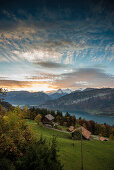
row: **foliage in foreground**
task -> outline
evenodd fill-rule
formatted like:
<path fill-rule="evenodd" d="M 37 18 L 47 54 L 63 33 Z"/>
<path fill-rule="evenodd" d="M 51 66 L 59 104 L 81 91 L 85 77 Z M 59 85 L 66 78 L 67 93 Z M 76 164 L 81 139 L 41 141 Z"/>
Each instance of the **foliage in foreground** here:
<path fill-rule="evenodd" d="M 36 143 L 28 147 L 26 154 L 25 153 L 24 157 L 17 162 L 17 170 L 29 170 L 33 169 L 34 170 L 62 170 L 62 166 L 59 160 L 58 161 L 58 157 L 56 147 L 56 139 L 53 137 L 51 146 L 50 147 L 46 145 L 46 141 L 41 139 Z"/>
<path fill-rule="evenodd" d="M 56 147 L 56 140 L 57 139 L 53 138 L 51 146 L 46 145 L 46 141 L 41 138 L 37 143 L 36 140 L 28 127 L 25 123 L 23 117 L 23 111 L 18 107 L 17 107 L 12 111 L 10 111 L 4 114 L 3 115 L 1 111 L 0 118 L 0 169 L 5 170 L 24 170 L 28 169 L 39 170 L 62 170 L 62 167 L 60 162 L 58 159 Z"/>
<path fill-rule="evenodd" d="M 22 113 L 19 107 L 18 107 L 11 111 L 7 112 L 5 115 L 3 114 L 0 115 L 0 154 L 2 155 L 6 155 L 12 160 L 13 160 L 18 156 L 23 156 L 24 152 L 25 152 L 25 148 L 30 144 L 34 142 L 34 138 L 33 138 L 32 134 L 27 126 L 25 126 L 24 121 L 21 115 Z"/>

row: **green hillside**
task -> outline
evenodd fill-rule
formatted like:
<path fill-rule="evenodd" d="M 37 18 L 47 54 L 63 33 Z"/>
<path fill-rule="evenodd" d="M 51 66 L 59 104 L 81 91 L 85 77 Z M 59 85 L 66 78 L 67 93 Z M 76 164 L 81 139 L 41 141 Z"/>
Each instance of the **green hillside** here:
<path fill-rule="evenodd" d="M 80 141 L 77 141 L 71 140 L 71 138 L 70 134 L 53 130 L 48 128 L 43 127 L 39 127 L 35 122 L 31 120 L 27 120 L 26 124 L 27 123 L 36 137 L 38 138 L 42 135 L 43 137 L 47 139 L 48 143 L 49 142 L 54 134 L 55 136 L 56 134 L 57 138 L 59 153 L 59 157 L 61 161 L 64 166 L 64 170 L 80 170 L 81 168 L 81 154 L 80 152 L 81 148 Z M 114 166 L 114 142 L 103 142 L 94 140 L 92 141 L 83 141 L 83 148 L 84 166 L 84 170 L 113 170 Z M 73 147 L 73 143 L 74 141 L 74 145 Z"/>

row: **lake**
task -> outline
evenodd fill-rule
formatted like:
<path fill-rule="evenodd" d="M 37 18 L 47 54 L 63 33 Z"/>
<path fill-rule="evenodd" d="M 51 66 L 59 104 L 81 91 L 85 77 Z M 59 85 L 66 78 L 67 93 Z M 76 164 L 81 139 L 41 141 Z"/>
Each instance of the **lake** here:
<path fill-rule="evenodd" d="M 114 125 L 114 116 L 110 116 L 98 115 L 92 115 L 88 113 L 82 112 L 76 112 L 72 111 L 74 112 L 68 112 L 72 115 L 75 115 L 77 119 L 80 117 L 87 120 L 93 120 L 98 123 L 102 124 L 106 123 L 110 125 Z M 64 115 L 66 112 L 63 112 Z"/>

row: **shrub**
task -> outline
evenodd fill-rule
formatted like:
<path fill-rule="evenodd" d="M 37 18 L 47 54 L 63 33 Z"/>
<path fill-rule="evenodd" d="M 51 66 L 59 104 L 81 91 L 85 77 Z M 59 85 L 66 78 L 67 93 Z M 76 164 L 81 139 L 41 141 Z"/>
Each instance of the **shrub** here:
<path fill-rule="evenodd" d="M 25 127 L 24 121 L 21 116 L 21 110 L 18 108 L 16 108 L 12 111 L 8 112 L 5 116 L 1 116 L 0 127 L 0 154 L 4 154 L 8 156 L 7 157 L 11 159 L 15 159 L 18 156 L 22 156 L 24 154 L 25 150 L 26 147 L 30 144 L 34 142 L 34 139 L 28 127 L 26 125 Z"/>
<path fill-rule="evenodd" d="M 11 161 L 11 160 L 8 159 L 4 157 L 0 158 L 0 169 L 3 170 L 15 170 L 15 167 Z"/>
<path fill-rule="evenodd" d="M 39 122 L 40 123 L 42 118 L 41 114 L 39 114 L 35 117 L 35 121 L 39 126 Z"/>
<path fill-rule="evenodd" d="M 50 147 L 46 145 L 46 141 L 41 139 L 39 141 L 32 145 L 28 147 L 27 151 L 24 157 L 20 159 L 17 163 L 17 167 L 16 165 L 17 170 L 32 170 L 30 169 L 37 170 L 62 170 L 62 166 L 59 160 L 58 161 L 58 157 L 56 147 L 56 140 L 54 137 L 52 141 L 51 147 Z"/>
<path fill-rule="evenodd" d="M 73 134 L 73 138 L 77 140 L 80 140 L 81 138 L 81 132 L 77 130 L 77 132 L 76 130 Z"/>
<path fill-rule="evenodd" d="M 114 141 L 114 134 L 111 134 L 109 138 L 110 141 Z"/>

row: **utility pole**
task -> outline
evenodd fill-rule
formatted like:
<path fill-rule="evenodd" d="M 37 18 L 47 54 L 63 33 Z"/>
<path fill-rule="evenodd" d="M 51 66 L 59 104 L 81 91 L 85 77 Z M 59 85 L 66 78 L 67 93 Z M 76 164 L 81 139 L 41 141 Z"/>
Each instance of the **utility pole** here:
<path fill-rule="evenodd" d="M 81 170 L 83 170 L 83 152 L 82 139 L 82 127 L 81 129 Z"/>

